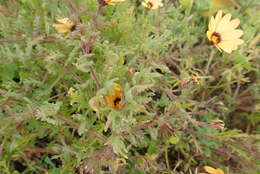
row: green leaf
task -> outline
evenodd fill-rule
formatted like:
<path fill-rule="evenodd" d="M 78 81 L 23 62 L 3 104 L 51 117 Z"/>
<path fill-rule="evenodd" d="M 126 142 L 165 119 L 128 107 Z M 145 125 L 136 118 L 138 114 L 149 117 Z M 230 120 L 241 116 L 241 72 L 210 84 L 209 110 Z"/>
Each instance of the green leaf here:
<path fill-rule="evenodd" d="M 78 132 L 80 136 L 84 134 L 86 132 L 87 122 L 83 120 L 82 120 L 78 129 Z"/>
<path fill-rule="evenodd" d="M 109 137 L 108 142 L 107 144 L 111 144 L 113 148 L 113 151 L 117 154 L 123 156 L 124 158 L 128 158 L 127 156 L 127 152 L 124 142 L 123 142 L 121 137 L 119 136 L 111 135 L 113 136 Z"/>
<path fill-rule="evenodd" d="M 178 137 L 174 136 L 173 136 L 169 138 L 168 141 L 169 143 L 174 145 L 179 143 L 180 139 Z"/>
<path fill-rule="evenodd" d="M 62 105 L 62 102 L 52 103 L 45 102 L 45 103 L 40 106 L 37 111 L 36 118 L 36 119 L 40 119 L 39 120 L 47 122 L 54 125 L 59 125 L 62 123 L 56 118 L 55 114 L 56 115 L 59 110 L 61 105 Z"/>
<path fill-rule="evenodd" d="M 179 0 L 181 5 L 184 7 L 185 11 L 185 15 L 188 16 L 189 15 L 193 5 L 193 0 Z"/>

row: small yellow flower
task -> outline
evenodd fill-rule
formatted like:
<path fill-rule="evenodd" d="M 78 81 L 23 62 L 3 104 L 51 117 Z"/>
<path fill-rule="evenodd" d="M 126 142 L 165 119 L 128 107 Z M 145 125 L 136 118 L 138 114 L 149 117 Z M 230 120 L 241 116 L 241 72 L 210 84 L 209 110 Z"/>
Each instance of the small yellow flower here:
<path fill-rule="evenodd" d="M 122 92 L 122 87 L 118 84 L 117 83 L 113 89 L 113 94 L 112 94 L 105 96 L 105 98 L 107 105 L 111 107 L 112 108 L 117 109 L 121 109 L 123 106 L 125 102 L 124 99 L 123 90 Z"/>
<path fill-rule="evenodd" d="M 69 88 L 68 92 L 68 96 L 70 96 L 70 97 L 74 95 L 76 90 L 74 90 L 76 89 L 72 87 L 70 88 Z"/>
<path fill-rule="evenodd" d="M 239 19 L 235 19 L 231 20 L 231 14 L 229 13 L 225 15 L 222 17 L 223 12 L 220 10 L 215 17 L 215 18 L 212 16 L 208 25 L 207 37 L 211 42 L 212 44 L 218 48 L 221 52 L 224 51 L 228 53 L 231 53 L 232 51 L 237 49 L 238 45 L 240 45 L 244 42 L 242 39 L 238 39 L 243 35 L 243 30 L 236 29 L 241 21 Z"/>
<path fill-rule="evenodd" d="M 193 83 L 198 84 L 200 83 L 197 76 L 196 75 L 192 75 L 191 79 Z"/>
<path fill-rule="evenodd" d="M 216 169 L 209 166 L 204 166 L 205 171 L 209 173 L 210 174 L 224 174 L 223 170 L 219 168 Z"/>
<path fill-rule="evenodd" d="M 72 21 L 68 18 L 64 18 L 62 19 L 57 19 L 57 21 L 61 24 L 53 24 L 53 26 L 56 30 L 58 33 L 65 33 L 73 31 L 75 29 L 75 25 L 73 21 Z"/>
<path fill-rule="evenodd" d="M 118 3 L 126 1 L 124 0 L 104 0 L 105 3 L 111 5 L 116 5 Z"/>
<path fill-rule="evenodd" d="M 162 0 L 146 0 L 141 4 L 145 7 L 151 9 L 156 9 L 160 7 L 164 7 L 163 6 Z"/>

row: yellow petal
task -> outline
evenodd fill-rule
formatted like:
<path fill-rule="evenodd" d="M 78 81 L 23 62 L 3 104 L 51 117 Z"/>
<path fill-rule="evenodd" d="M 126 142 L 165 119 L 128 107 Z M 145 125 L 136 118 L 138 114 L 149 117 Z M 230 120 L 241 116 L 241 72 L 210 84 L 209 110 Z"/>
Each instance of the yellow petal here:
<path fill-rule="evenodd" d="M 68 18 L 64 18 L 60 19 L 56 19 L 57 21 L 63 24 L 69 24 L 73 25 L 73 22 Z"/>
<path fill-rule="evenodd" d="M 211 27 L 212 25 L 212 30 L 214 30 L 215 32 L 217 25 L 218 27 L 218 25 L 222 18 L 222 14 L 223 14 L 222 10 L 219 10 L 217 13 L 217 14 L 214 21 L 212 21 Z"/>
<path fill-rule="evenodd" d="M 53 26 L 57 31 L 59 33 L 63 33 L 70 32 L 71 28 L 71 27 L 64 24 L 53 24 Z"/>
<path fill-rule="evenodd" d="M 204 166 L 204 168 L 208 173 L 213 174 L 217 174 L 216 171 L 217 170 L 209 166 Z"/>
<path fill-rule="evenodd" d="M 238 24 L 239 26 L 240 21 L 239 19 L 236 19 L 232 20 L 228 22 L 227 21 L 224 23 L 220 23 L 218 27 L 216 28 L 216 32 L 223 33 L 223 32 L 227 32 L 230 31 L 231 33 L 233 29 L 234 31 L 236 27 L 237 29 Z"/>
<path fill-rule="evenodd" d="M 207 32 L 207 36 L 210 41 L 211 41 L 211 37 L 212 33 L 209 29 Z"/>
<path fill-rule="evenodd" d="M 234 29 L 237 28 L 238 24 L 239 26 L 240 20 L 238 19 L 233 19 L 232 21 L 231 19 L 229 26 L 230 24 L 230 27 Z"/>
<path fill-rule="evenodd" d="M 116 5 L 116 4 L 124 1 L 126 0 L 104 0 L 107 4 L 112 5 Z"/>
<path fill-rule="evenodd" d="M 226 14 L 220 21 L 217 25 L 216 29 L 215 30 L 216 32 L 221 33 L 221 32 L 229 30 L 230 26 L 229 23 L 230 25 L 231 14 L 229 13 L 230 14 Z"/>
<path fill-rule="evenodd" d="M 223 47 L 223 45 L 219 45 L 219 46 L 221 49 L 222 50 L 225 52 L 230 53 L 232 52 L 232 48 L 228 46 L 224 45 Z"/>
<path fill-rule="evenodd" d="M 229 40 L 220 42 L 218 45 L 222 50 L 228 53 L 231 53 L 233 50 L 237 49 L 237 46 L 242 44 L 244 41 L 241 39 L 235 39 L 233 40 Z"/>
<path fill-rule="evenodd" d="M 112 108 L 117 109 L 121 109 L 123 106 L 125 102 L 124 99 L 123 90 L 122 92 L 122 87 L 119 85 L 117 83 L 113 89 L 113 94 L 108 94 L 110 95 L 105 96 L 105 98 L 107 105 L 111 107 Z"/>
<path fill-rule="evenodd" d="M 215 45 L 217 49 L 221 52 L 223 52 L 223 50 L 217 45 Z"/>
<path fill-rule="evenodd" d="M 216 169 L 217 173 L 215 174 L 224 174 L 223 170 L 219 168 Z"/>
<path fill-rule="evenodd" d="M 213 16 L 212 15 L 210 21 L 208 25 L 208 29 L 211 31 L 214 31 L 216 29 L 212 27 L 216 26 L 214 25 L 216 24 L 213 25 L 214 22 L 215 24 L 215 20 Z"/>
<path fill-rule="evenodd" d="M 243 31 L 241 30 L 231 30 L 233 31 L 228 31 L 224 33 L 221 33 L 221 39 L 224 40 L 233 40 L 238 38 L 242 36 L 243 35 Z"/>
<path fill-rule="evenodd" d="M 53 24 L 53 26 L 57 31 L 59 33 L 63 33 L 70 32 L 73 26 L 74 26 L 74 22 L 72 21 L 68 18 L 64 18 L 60 19 L 56 19 L 57 21 L 61 23 L 62 24 Z"/>

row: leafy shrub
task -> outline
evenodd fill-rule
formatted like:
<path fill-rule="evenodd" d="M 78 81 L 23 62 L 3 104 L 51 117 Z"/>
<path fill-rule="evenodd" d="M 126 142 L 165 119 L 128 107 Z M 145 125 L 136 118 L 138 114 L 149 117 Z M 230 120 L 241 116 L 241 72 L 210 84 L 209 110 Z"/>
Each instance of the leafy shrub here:
<path fill-rule="evenodd" d="M 209 44 L 206 35 L 208 20 L 206 15 L 215 13 L 215 8 L 209 1 L 197 0 L 164 1 L 164 7 L 154 10 L 145 9 L 139 0 L 128 0 L 114 6 L 102 4 L 95 0 L 54 0 L 50 1 L 32 0 L 0 0 L 0 121 L 0 173 L 48 173 L 52 174 L 65 173 L 134 173 L 138 174 L 153 173 L 198 173 L 205 164 L 223 169 L 227 173 L 247 173 L 254 174 L 260 170 L 259 133 L 259 72 L 259 15 L 258 0 L 239 1 L 230 7 L 227 0 L 222 4 L 225 12 L 231 12 L 234 17 L 240 18 L 245 42 L 238 50 L 229 54 L 220 52 Z M 116 84 L 120 84 L 123 97 L 117 99 L 125 104 L 119 108 L 110 108 L 104 99 L 105 96 L 111 95 Z M 64 34 L 58 33 L 53 26 L 58 18 L 68 18 L 75 23 L 75 30 Z M 216 120 L 226 122 L 223 130 Z"/>

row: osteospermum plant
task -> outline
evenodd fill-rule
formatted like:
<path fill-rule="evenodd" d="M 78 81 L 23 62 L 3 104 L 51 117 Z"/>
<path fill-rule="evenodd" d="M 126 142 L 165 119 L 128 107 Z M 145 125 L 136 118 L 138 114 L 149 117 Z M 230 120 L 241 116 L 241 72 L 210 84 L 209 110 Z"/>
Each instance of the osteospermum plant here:
<path fill-rule="evenodd" d="M 207 4 L 214 3 L 230 4 L 230 0 L 162 0 L 55 0 L 50 3 L 42 3 L 38 0 L 0 0 L 0 155 L 0 173 L 7 174 L 27 173 L 72 174 L 146 174 L 150 173 L 181 174 L 202 172 L 212 174 L 253 174 L 259 171 L 259 118 L 258 90 L 259 62 L 259 17 L 257 0 L 231 0 L 240 5 L 223 9 L 221 5 L 210 14 L 220 9 L 226 12 L 219 11 L 206 24 L 207 18 L 200 13 L 209 10 Z M 209 40 L 214 46 L 213 51 L 204 40 Z M 227 53 L 239 50 L 232 54 L 219 54 L 218 50 Z M 230 12 L 235 17 L 239 12 L 239 19 L 232 19 Z M 65 34 L 72 37 L 60 37 Z M 244 31 L 240 30 L 241 23 Z M 204 31 L 208 27 L 207 35 Z"/>

